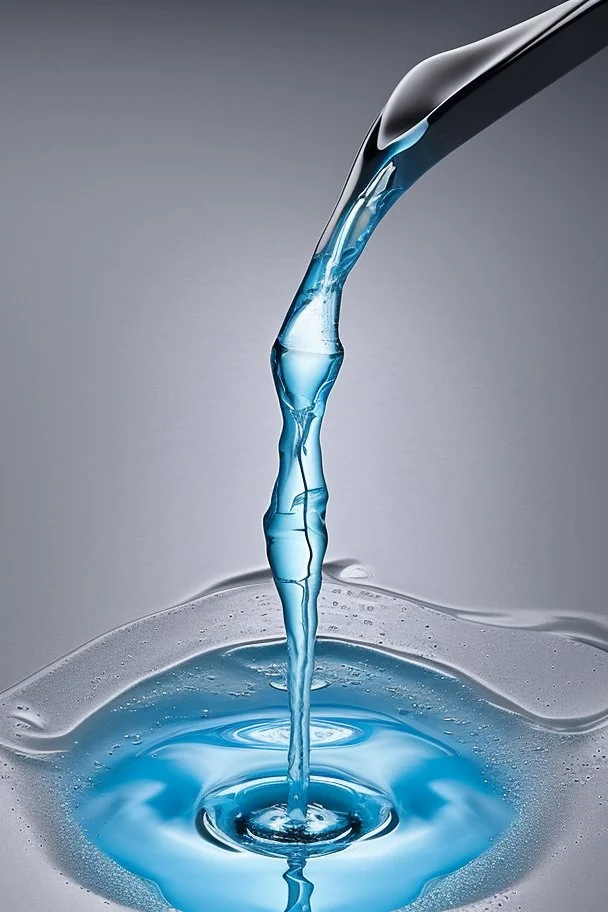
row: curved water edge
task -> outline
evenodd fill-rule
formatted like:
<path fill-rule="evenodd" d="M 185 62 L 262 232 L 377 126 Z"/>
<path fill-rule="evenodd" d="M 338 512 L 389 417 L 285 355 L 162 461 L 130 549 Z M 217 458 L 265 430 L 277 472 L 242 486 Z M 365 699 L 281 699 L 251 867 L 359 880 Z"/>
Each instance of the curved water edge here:
<path fill-rule="evenodd" d="M 608 623 L 598 615 L 587 614 L 577 609 L 576 613 L 563 614 L 522 606 L 512 611 L 501 608 L 463 606 L 442 604 L 428 600 L 414 593 L 380 586 L 374 582 L 374 572 L 367 564 L 355 558 L 345 558 L 324 562 L 322 569 L 324 578 L 340 584 L 395 597 L 439 613 L 474 624 L 550 633 L 603 651 L 608 652 Z M 269 579 L 269 570 L 263 569 L 233 576 L 228 579 L 205 588 L 195 598 L 230 588 L 237 588 Z"/>
<path fill-rule="evenodd" d="M 608 652 L 608 623 L 598 616 L 594 616 L 580 612 L 569 614 L 556 614 L 546 611 L 524 607 L 518 608 L 515 612 L 502 609 L 461 607 L 439 604 L 402 591 L 378 587 L 373 584 L 373 571 L 357 559 L 343 559 L 324 563 L 323 571 L 326 578 L 342 583 L 347 582 L 362 586 L 369 590 L 392 595 L 403 598 L 434 611 L 465 621 L 478 624 L 546 632 L 560 636 L 581 644 L 590 646 Z M 235 582 L 248 579 L 243 576 L 234 578 Z"/>
<path fill-rule="evenodd" d="M 400 656 L 415 664 L 461 681 L 491 704 L 518 715 L 538 727 L 565 733 L 582 734 L 603 728 L 608 722 L 608 707 L 596 682 L 608 676 L 608 653 L 573 640 L 557 632 L 474 622 L 442 607 L 421 603 L 401 594 L 370 585 L 369 571 L 359 562 L 341 561 L 325 565 L 325 578 L 319 601 L 320 639 L 353 642 Z M 160 674 L 210 650 L 253 642 L 279 642 L 285 637 L 278 602 L 268 570 L 231 578 L 193 599 L 106 633 L 1 694 L 0 745 L 25 755 L 65 750 L 65 743 L 88 718 L 121 693 L 148 677 Z M 287 669 L 283 662 L 269 683 L 272 688 L 282 689 Z M 543 666 L 543 681 L 530 679 L 531 669 Z M 564 687 L 563 668 L 571 669 L 571 687 Z"/>

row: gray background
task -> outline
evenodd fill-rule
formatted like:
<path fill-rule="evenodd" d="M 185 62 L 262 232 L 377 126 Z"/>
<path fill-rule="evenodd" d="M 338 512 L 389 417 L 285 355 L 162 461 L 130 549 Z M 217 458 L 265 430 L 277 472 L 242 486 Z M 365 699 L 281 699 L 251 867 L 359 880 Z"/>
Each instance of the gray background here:
<path fill-rule="evenodd" d="M 401 76 L 421 58 L 492 32 L 544 9 L 540 0 L 308 0 L 299 4 L 267 0 L 1 3 L 0 73 L 1 285 L 0 394 L 1 688 L 109 628 L 170 605 L 220 578 L 264 565 L 261 519 L 274 478 L 279 415 L 267 365 L 270 346 L 366 129 Z M 348 355 L 329 407 L 324 436 L 330 503 L 330 557 L 356 556 L 373 567 L 376 582 L 454 606 L 604 615 L 608 490 L 605 480 L 608 310 L 605 303 L 608 134 L 605 97 L 608 54 L 603 53 L 465 146 L 426 176 L 385 220 L 346 286 L 342 334 Z"/>

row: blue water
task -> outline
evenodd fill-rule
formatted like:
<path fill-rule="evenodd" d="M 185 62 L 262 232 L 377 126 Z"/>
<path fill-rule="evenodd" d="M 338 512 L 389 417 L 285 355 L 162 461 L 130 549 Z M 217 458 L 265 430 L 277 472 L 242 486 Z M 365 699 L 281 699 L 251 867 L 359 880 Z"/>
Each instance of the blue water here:
<path fill-rule="evenodd" d="M 311 902 L 315 912 L 390 912 L 415 901 L 432 883 L 478 858 L 518 825 L 523 762 L 514 747 L 523 723 L 493 708 L 455 680 L 376 650 L 321 640 L 317 664 L 326 686 L 314 692 L 310 734 L 311 768 L 306 839 L 289 838 L 285 771 L 291 734 L 286 695 L 271 688 L 285 662 L 281 644 L 247 646 L 210 654 L 131 688 L 79 727 L 70 750 L 53 761 L 66 795 L 68 813 L 93 845 L 128 871 L 152 883 L 169 904 L 182 912 L 232 912 L 236 909 L 305 912 Z M 88 881 L 98 866 L 105 895 L 111 881 L 97 859 L 87 859 Z M 465 898 L 484 884 L 478 871 L 465 882 Z M 508 760 L 508 773 L 495 761 L 498 744 Z M 267 838 L 274 826 L 279 838 Z"/>

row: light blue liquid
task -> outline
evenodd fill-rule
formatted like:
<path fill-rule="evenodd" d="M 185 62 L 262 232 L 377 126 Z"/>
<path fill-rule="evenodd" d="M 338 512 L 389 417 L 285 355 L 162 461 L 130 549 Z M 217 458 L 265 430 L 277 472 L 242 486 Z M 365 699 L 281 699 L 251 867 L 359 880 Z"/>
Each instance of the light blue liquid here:
<path fill-rule="evenodd" d="M 285 778 L 290 729 L 285 695 L 269 687 L 284 659 L 281 645 L 247 646 L 210 654 L 133 687 L 82 724 L 69 751 L 51 762 L 66 797 L 68 815 L 102 855 L 85 850 L 83 882 L 107 895 L 116 879 L 103 860 L 109 858 L 155 887 L 148 897 L 128 900 L 138 908 L 157 909 L 154 893 L 180 912 L 232 912 L 236 909 L 264 912 L 305 911 L 312 905 L 316 912 L 389 912 L 415 902 L 425 891 L 425 909 L 445 909 L 440 879 L 477 859 L 506 834 L 513 836 L 522 824 L 517 809 L 522 799 L 520 783 L 522 722 L 493 708 L 456 681 L 373 649 L 321 640 L 318 650 L 318 669 L 328 686 L 313 692 L 307 840 L 286 839 L 287 784 Z M 472 871 L 460 886 L 465 899 L 487 889 L 485 868 Z M 271 808 L 279 821 L 276 840 L 268 836 L 273 820 L 257 818 Z M 494 880 L 512 876 L 517 853 Z M 497 751 L 507 760 L 508 776 L 496 761 Z M 120 879 L 115 899 L 126 901 Z"/>

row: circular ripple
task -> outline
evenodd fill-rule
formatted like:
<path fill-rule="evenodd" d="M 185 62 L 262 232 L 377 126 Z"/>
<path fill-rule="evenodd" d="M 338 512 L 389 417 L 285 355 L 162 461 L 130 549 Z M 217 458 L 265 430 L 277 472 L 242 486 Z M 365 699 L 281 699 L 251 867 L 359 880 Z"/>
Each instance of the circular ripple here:
<path fill-rule="evenodd" d="M 304 852 L 308 856 L 326 854 L 342 850 L 356 839 L 369 838 L 389 831 L 397 824 L 397 815 L 389 799 L 379 791 L 355 781 L 346 782 L 326 777 L 311 777 L 309 789 L 309 805 L 306 821 L 294 822 L 287 813 L 287 786 L 284 776 L 244 782 L 244 783 L 216 790 L 205 797 L 197 821 L 199 833 L 217 845 L 224 845 L 228 848 L 244 848 L 261 854 L 281 856 Z"/>
<path fill-rule="evenodd" d="M 288 750 L 290 737 L 290 723 L 288 719 L 284 720 L 243 725 L 230 726 L 225 729 L 224 736 L 226 740 L 247 746 L 259 746 L 281 750 Z M 310 727 L 310 740 L 311 748 L 351 744 L 365 737 L 364 733 L 358 728 L 332 720 L 312 720 Z"/>
<path fill-rule="evenodd" d="M 280 678 L 280 679 L 269 682 L 269 686 L 276 690 L 287 692 L 289 689 L 288 684 L 285 678 Z M 310 690 L 315 691 L 324 689 L 330 686 L 329 683 L 321 679 L 313 679 Z"/>

